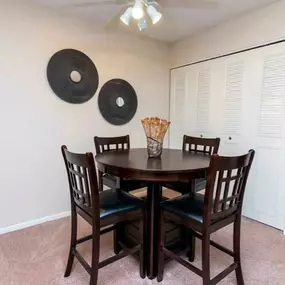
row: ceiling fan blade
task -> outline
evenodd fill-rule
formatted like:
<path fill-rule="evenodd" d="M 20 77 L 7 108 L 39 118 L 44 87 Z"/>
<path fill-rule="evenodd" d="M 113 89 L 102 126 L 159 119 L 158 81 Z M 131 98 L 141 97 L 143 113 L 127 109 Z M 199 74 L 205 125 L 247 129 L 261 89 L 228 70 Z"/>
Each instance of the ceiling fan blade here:
<path fill-rule="evenodd" d="M 170 0 L 157 0 L 158 4 L 163 7 L 168 8 L 177 8 L 196 9 L 211 9 L 216 8 L 220 5 L 219 4 L 217 1 L 205 0 L 206 1 L 200 0 L 174 0 L 176 1 Z"/>
<path fill-rule="evenodd" d="M 88 7 L 95 6 L 101 6 L 113 4 L 114 5 L 128 5 L 134 1 L 126 0 L 101 0 L 99 1 L 91 1 L 82 3 L 74 4 L 63 5 L 59 6 L 62 7 L 67 8 L 65 7 L 74 8 Z"/>

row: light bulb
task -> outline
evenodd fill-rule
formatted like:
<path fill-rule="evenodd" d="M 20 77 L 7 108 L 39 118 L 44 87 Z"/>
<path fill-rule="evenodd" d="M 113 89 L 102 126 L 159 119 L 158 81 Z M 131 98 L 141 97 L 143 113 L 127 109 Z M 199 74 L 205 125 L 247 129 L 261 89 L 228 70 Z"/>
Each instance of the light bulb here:
<path fill-rule="evenodd" d="M 154 24 L 158 23 L 161 19 L 162 18 L 162 14 L 159 12 L 158 12 L 156 8 L 150 5 L 147 8 L 147 12 L 151 19 L 153 24 Z"/>
<path fill-rule="evenodd" d="M 132 17 L 137 20 L 141 19 L 143 16 L 144 15 L 143 6 L 140 0 L 138 2 L 137 0 L 132 10 Z"/>

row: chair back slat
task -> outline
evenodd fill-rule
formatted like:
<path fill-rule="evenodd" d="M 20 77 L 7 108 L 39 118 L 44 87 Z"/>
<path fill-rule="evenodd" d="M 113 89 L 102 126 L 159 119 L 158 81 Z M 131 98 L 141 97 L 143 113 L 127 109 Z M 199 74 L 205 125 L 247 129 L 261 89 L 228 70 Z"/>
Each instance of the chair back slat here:
<path fill-rule="evenodd" d="M 91 201 L 90 192 L 87 190 L 90 188 L 88 182 L 89 181 L 85 178 L 88 177 L 87 170 L 86 168 L 83 168 L 84 182 L 84 186 L 86 197 L 86 203 L 91 206 L 92 206 Z"/>
<path fill-rule="evenodd" d="M 222 182 L 223 174 L 221 171 L 218 176 L 218 179 L 216 191 L 216 197 L 220 197 Z M 214 212 L 217 212 L 219 207 L 219 199 L 214 199 Z"/>
<path fill-rule="evenodd" d="M 67 150 L 66 146 L 62 146 L 62 153 L 65 163 L 69 182 L 70 190 L 71 203 L 76 205 L 84 211 L 92 215 L 99 214 L 100 209 L 99 202 L 99 190 L 98 188 L 96 172 L 93 155 L 92 153 L 80 154 L 71 153 Z"/>
<path fill-rule="evenodd" d="M 127 136 L 113 137 L 94 137 L 94 140 L 96 152 L 97 154 L 108 151 L 117 150 L 115 151 L 122 150 L 128 150 L 130 147 L 130 140 L 129 135 L 125 135 Z"/>
<path fill-rule="evenodd" d="M 229 198 L 228 196 L 229 194 L 231 180 L 232 181 L 234 180 L 231 175 L 233 171 L 229 170 L 227 172 L 227 178 L 225 178 L 222 180 L 225 185 L 224 189 L 223 198 L 221 201 L 220 199 L 221 209 L 224 210 L 226 209 L 227 202 Z"/>
<path fill-rule="evenodd" d="M 218 153 L 218 151 L 220 143 L 220 139 L 218 138 L 203 138 L 195 137 L 184 135 L 183 140 L 183 145 L 182 147 L 183 151 L 193 152 L 200 153 L 204 153 L 210 155 Z"/>
<path fill-rule="evenodd" d="M 254 150 L 250 150 L 247 154 L 236 157 L 223 157 L 216 155 L 212 156 L 208 173 L 206 190 L 205 193 L 204 220 L 209 222 L 212 220 L 223 218 L 237 211 L 241 212 L 243 199 L 247 180 L 254 156 Z"/>
<path fill-rule="evenodd" d="M 242 169 L 240 168 L 239 170 L 238 168 L 237 175 L 232 178 L 235 180 L 232 194 L 232 198 L 233 197 L 235 198 L 230 201 L 230 206 L 233 207 L 235 203 L 236 204 L 238 196 L 238 192 L 239 186 L 242 180 L 242 174 L 241 176 Z"/>

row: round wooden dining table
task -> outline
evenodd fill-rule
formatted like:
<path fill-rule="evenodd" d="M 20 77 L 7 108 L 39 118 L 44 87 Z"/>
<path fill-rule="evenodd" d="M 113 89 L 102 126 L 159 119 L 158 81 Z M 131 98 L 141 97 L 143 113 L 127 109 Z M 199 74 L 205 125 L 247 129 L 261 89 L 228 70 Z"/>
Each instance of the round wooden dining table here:
<path fill-rule="evenodd" d="M 143 241 L 146 245 L 146 266 L 148 278 L 153 279 L 157 276 L 159 241 L 160 217 L 160 203 L 162 199 L 162 188 L 164 183 L 168 183 L 180 181 L 190 181 L 194 178 L 200 175 L 208 169 L 210 161 L 210 156 L 202 153 L 196 153 L 172 149 L 164 149 L 160 158 L 148 158 L 147 149 L 131 149 L 129 150 L 119 150 L 109 151 L 99 154 L 95 157 L 99 170 L 105 173 L 122 178 L 147 182 L 147 213 L 146 240 Z"/>

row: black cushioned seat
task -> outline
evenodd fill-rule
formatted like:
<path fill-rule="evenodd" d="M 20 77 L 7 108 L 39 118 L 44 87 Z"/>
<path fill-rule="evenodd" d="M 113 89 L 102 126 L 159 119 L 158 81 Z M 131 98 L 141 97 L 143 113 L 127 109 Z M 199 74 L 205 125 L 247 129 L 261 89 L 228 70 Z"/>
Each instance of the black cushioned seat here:
<path fill-rule="evenodd" d="M 195 195 L 186 195 L 173 199 L 162 202 L 161 207 L 171 213 L 175 214 L 179 216 L 192 219 L 200 223 L 203 223 L 203 219 L 204 199 L 204 195 L 196 193 Z"/>
<path fill-rule="evenodd" d="M 102 219 L 124 212 L 128 212 L 136 210 L 140 208 L 141 208 L 142 204 L 145 202 L 141 200 L 136 198 L 124 191 L 113 189 L 112 189 L 110 190 L 101 191 L 99 195 L 100 195 L 100 218 Z"/>

